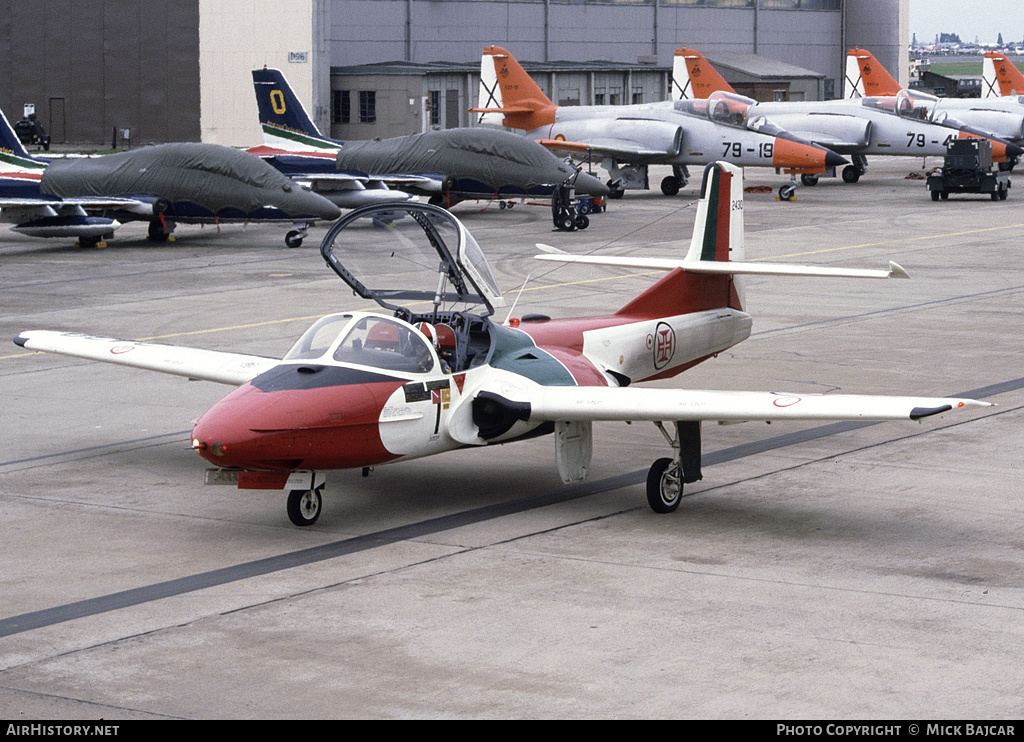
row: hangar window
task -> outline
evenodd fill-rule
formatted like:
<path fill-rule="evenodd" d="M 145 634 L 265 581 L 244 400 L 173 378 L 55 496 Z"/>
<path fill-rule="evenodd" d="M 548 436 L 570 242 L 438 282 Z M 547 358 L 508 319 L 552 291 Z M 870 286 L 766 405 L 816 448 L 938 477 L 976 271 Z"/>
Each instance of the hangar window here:
<path fill-rule="evenodd" d="M 332 90 L 331 113 L 332 123 L 339 124 L 347 124 L 351 122 L 350 90 Z"/>
<path fill-rule="evenodd" d="M 375 91 L 359 91 L 359 123 L 376 123 L 376 108 Z"/>
<path fill-rule="evenodd" d="M 432 127 L 438 127 L 440 124 L 440 118 L 441 114 L 440 107 L 440 90 L 429 90 L 427 97 L 427 104 L 428 125 Z"/>

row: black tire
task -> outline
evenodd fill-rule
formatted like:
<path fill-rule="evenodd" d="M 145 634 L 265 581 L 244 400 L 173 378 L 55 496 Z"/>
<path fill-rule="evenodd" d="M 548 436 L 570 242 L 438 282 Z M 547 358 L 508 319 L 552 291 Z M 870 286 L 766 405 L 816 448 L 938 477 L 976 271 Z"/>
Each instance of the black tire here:
<path fill-rule="evenodd" d="M 1008 188 L 1001 188 L 998 193 L 999 200 L 1006 200 L 1008 196 Z"/>
<path fill-rule="evenodd" d="M 581 230 L 585 229 L 589 226 L 590 222 L 588 216 L 585 214 L 578 214 L 575 221 L 575 225 L 576 229 Z"/>
<path fill-rule="evenodd" d="M 313 525 L 318 519 L 322 509 L 322 499 L 320 490 L 293 490 L 289 492 L 287 507 L 288 517 L 295 526 L 306 527 Z"/>
<path fill-rule="evenodd" d="M 289 248 L 297 248 L 301 246 L 304 238 L 301 232 L 297 230 L 290 230 L 285 237 L 285 245 Z"/>
<path fill-rule="evenodd" d="M 624 194 L 624 189 L 615 187 L 614 181 L 610 180 L 607 183 L 610 191 L 607 197 L 611 199 L 621 199 Z"/>
<path fill-rule="evenodd" d="M 815 175 L 807 174 L 802 174 L 801 177 L 801 183 L 805 186 L 813 186 L 817 184 L 819 180 L 819 176 Z"/>
<path fill-rule="evenodd" d="M 940 195 L 938 191 L 931 191 L 931 199 L 936 202 L 940 200 Z"/>
<path fill-rule="evenodd" d="M 949 192 L 947 191 L 940 191 L 940 196 L 942 200 L 947 200 L 949 197 Z"/>
<path fill-rule="evenodd" d="M 779 188 L 778 193 L 780 199 L 786 201 L 791 200 L 795 194 L 795 187 L 791 185 L 784 185 Z"/>
<path fill-rule="evenodd" d="M 576 228 L 576 221 L 573 215 L 567 214 L 560 217 L 557 223 L 557 228 L 562 231 L 574 231 Z"/>
<path fill-rule="evenodd" d="M 154 219 L 149 222 L 147 235 L 147 239 L 152 242 L 165 242 L 168 240 L 169 234 L 164 228 L 159 219 Z"/>
<path fill-rule="evenodd" d="M 852 165 L 847 165 L 842 172 L 842 177 L 844 182 L 852 184 L 858 182 L 862 172 L 856 167 Z"/>
<path fill-rule="evenodd" d="M 680 472 L 678 467 L 672 468 L 672 460 L 668 458 L 660 458 L 654 462 L 648 473 L 646 490 L 649 505 L 654 512 L 661 514 L 665 514 L 673 512 L 678 508 L 683 494 L 683 485 Z"/>
<path fill-rule="evenodd" d="M 681 187 L 681 183 L 680 179 L 673 176 L 666 176 L 661 182 L 661 189 L 664 195 L 669 196 L 674 196 L 678 194 Z"/>
<path fill-rule="evenodd" d="M 999 195 L 998 191 L 994 191 L 990 193 L 990 199 L 993 201 L 998 201 L 999 199 Z"/>

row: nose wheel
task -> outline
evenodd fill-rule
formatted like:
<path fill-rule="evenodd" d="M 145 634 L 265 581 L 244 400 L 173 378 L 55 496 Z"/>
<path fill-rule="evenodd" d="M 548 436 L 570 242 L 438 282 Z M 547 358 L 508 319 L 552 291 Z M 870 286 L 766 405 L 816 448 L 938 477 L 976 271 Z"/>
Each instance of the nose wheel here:
<path fill-rule="evenodd" d="M 311 526 L 317 521 L 322 509 L 322 498 L 320 489 L 310 490 L 293 490 L 289 492 L 287 510 L 289 518 L 294 525 L 302 527 Z"/>

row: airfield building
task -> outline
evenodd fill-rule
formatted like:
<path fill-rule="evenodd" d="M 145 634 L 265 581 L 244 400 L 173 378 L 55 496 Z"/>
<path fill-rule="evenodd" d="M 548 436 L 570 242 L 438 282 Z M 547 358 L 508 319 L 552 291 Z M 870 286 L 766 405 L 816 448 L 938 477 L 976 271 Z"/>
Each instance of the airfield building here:
<path fill-rule="evenodd" d="M 54 142 L 136 146 L 147 142 L 198 141 L 244 146 L 261 142 L 250 71 L 263 65 L 281 68 L 323 132 L 342 138 L 388 137 L 428 129 L 471 125 L 466 109 L 475 104 L 480 54 L 485 45 L 497 44 L 509 49 L 557 103 L 646 102 L 666 97 L 673 52 L 680 45 L 700 49 L 740 91 L 761 99 L 815 99 L 841 96 L 845 50 L 853 45 L 869 49 L 897 76 L 907 77 L 908 0 L 217 0 L 153 0 L 144 4 L 117 0 L 39 0 L 30 4 L 0 0 L 6 23 L 0 25 L 0 106 L 13 124 L 30 103 Z"/>

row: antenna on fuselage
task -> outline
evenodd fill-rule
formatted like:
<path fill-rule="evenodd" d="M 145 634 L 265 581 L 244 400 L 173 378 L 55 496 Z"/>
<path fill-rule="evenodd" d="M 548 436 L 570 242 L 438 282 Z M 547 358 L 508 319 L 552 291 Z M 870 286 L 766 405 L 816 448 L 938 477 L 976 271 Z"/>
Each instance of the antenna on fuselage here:
<path fill-rule="evenodd" d="M 527 284 L 532 276 L 532 274 L 528 274 L 516 296 L 509 310 L 509 312 L 505 320 L 502 324 L 504 326 L 509 326 L 512 315 L 519 300 Z"/>

